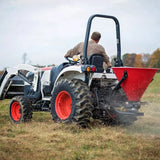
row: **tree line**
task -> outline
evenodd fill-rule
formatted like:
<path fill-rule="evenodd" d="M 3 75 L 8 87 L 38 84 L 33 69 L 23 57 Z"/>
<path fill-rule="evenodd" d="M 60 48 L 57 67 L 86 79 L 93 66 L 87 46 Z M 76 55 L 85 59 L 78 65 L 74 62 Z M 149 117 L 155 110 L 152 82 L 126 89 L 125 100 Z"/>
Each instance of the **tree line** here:
<path fill-rule="evenodd" d="M 154 68 L 160 68 L 160 48 L 157 49 L 151 54 L 146 53 L 142 54 L 131 53 L 127 53 L 122 56 L 123 64 L 124 66 L 139 67 Z"/>

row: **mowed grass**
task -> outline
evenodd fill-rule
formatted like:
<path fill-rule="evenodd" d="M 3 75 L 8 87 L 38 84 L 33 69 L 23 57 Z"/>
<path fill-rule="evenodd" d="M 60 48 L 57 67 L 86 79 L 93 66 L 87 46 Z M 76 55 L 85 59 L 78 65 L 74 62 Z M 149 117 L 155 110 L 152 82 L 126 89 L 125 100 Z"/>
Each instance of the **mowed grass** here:
<path fill-rule="evenodd" d="M 36 160 L 89 160 L 93 159 L 98 160 L 105 160 L 109 159 L 118 160 L 160 160 L 160 104 L 160 74 L 156 74 L 155 79 L 150 85 L 142 98 L 142 101 L 148 101 L 148 103 L 141 107 L 141 111 L 145 113 L 144 117 L 139 117 L 137 121 L 132 125 L 127 127 L 119 126 L 105 126 L 97 121 L 92 122 L 91 126 L 87 129 L 80 128 L 74 124 L 68 125 L 56 123 L 53 122 L 50 112 L 34 112 L 32 121 L 29 123 L 24 123 L 16 125 L 11 123 L 8 114 L 8 107 L 10 100 L 4 100 L 0 101 L 0 160 L 29 160 L 27 159 Z"/>

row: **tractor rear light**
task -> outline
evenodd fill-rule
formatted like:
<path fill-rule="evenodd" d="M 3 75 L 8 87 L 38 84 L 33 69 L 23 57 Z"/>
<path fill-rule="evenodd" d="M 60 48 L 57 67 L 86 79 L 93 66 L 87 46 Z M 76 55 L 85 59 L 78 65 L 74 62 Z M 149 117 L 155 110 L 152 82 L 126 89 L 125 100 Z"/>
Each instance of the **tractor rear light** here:
<path fill-rule="evenodd" d="M 94 65 L 92 68 L 93 73 L 94 72 L 96 71 L 96 67 Z"/>
<path fill-rule="evenodd" d="M 81 68 L 82 72 L 95 72 L 97 70 L 95 66 L 93 65 L 82 65 Z"/>
<path fill-rule="evenodd" d="M 91 68 L 88 66 L 86 69 L 87 72 L 90 72 Z"/>

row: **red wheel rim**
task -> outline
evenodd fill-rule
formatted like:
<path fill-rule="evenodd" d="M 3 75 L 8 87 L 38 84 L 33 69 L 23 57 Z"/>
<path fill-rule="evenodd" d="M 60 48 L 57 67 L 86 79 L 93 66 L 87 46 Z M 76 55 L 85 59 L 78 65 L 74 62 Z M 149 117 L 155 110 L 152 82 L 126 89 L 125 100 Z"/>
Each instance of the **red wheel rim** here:
<path fill-rule="evenodd" d="M 72 101 L 71 97 L 68 92 L 64 91 L 62 91 L 57 95 L 55 103 L 55 109 L 57 114 L 59 118 L 63 120 L 68 118 L 70 116 L 72 108 Z"/>
<path fill-rule="evenodd" d="M 17 102 L 13 102 L 11 106 L 11 115 L 14 121 L 19 121 L 21 117 L 21 108 L 19 103 Z"/>

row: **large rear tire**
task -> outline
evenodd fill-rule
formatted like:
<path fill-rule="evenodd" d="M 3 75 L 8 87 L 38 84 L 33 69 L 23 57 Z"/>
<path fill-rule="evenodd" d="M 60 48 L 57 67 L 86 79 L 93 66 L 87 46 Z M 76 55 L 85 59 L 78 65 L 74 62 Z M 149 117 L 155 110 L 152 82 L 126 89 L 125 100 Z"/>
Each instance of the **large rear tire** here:
<path fill-rule="evenodd" d="M 28 98 L 21 96 L 17 96 L 13 98 L 10 103 L 9 108 L 9 116 L 12 122 L 14 123 L 29 122 L 31 120 L 32 116 L 32 108 L 30 100 Z"/>
<path fill-rule="evenodd" d="M 79 80 L 68 80 L 64 79 L 66 80 L 61 80 L 56 86 L 53 92 L 51 102 L 51 113 L 54 121 L 66 122 L 67 123 L 75 122 L 79 125 L 83 127 L 87 127 L 90 122 L 90 118 L 92 117 L 92 106 L 91 95 L 88 86 L 83 81 Z"/>

